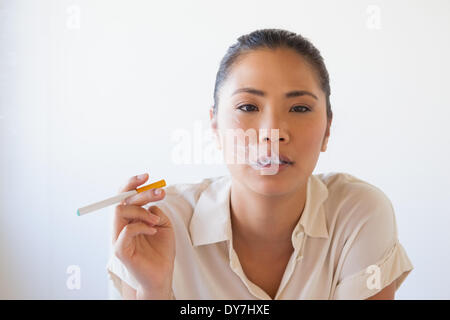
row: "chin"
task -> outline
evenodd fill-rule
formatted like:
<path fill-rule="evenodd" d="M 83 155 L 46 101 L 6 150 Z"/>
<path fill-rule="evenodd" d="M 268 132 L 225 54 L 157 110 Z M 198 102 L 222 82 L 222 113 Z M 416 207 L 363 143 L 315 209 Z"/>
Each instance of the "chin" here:
<path fill-rule="evenodd" d="M 256 170 L 250 168 L 246 173 L 242 175 L 244 183 L 253 190 L 253 191 L 266 196 L 275 196 L 282 195 L 288 193 L 292 191 L 297 187 L 298 183 L 298 179 L 295 179 L 296 174 L 285 174 L 285 172 L 279 172 L 276 174 L 268 174 L 266 175 L 262 174 Z"/>

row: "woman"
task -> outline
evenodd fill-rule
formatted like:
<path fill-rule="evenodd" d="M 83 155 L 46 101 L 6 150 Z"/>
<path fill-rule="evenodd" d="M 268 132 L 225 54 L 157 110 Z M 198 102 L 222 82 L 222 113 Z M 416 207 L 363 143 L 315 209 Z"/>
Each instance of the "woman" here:
<path fill-rule="evenodd" d="M 228 159 L 229 176 L 204 179 L 201 183 L 172 185 L 156 193 L 148 192 L 137 195 L 116 207 L 113 237 L 115 252 L 108 264 L 108 272 L 116 287 L 125 299 L 393 299 L 395 291 L 414 268 L 398 240 L 396 221 L 391 203 L 381 190 L 370 184 L 346 173 L 312 174 L 320 153 L 326 151 L 332 119 L 328 73 L 319 51 L 306 39 L 299 35 L 280 29 L 262 29 L 240 37 L 221 61 L 214 88 L 214 105 L 210 110 L 211 126 L 224 157 Z M 148 174 L 132 177 L 122 191 L 131 190 L 146 182 Z M 230 133 L 237 136 L 237 148 L 229 140 Z"/>

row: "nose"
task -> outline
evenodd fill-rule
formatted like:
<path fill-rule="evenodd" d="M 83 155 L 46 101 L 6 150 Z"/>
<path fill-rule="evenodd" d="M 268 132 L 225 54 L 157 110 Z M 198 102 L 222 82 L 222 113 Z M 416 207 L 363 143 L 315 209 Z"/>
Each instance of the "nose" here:
<path fill-rule="evenodd" d="M 276 133 L 272 133 L 266 134 L 265 132 L 262 136 L 262 139 L 260 139 L 260 142 L 271 142 L 277 140 L 276 137 L 277 136 Z M 288 138 L 284 136 L 282 136 L 280 137 L 278 133 L 278 140 L 281 142 L 287 142 L 288 140 Z M 266 132 L 266 130 L 263 131 Z M 281 132 L 280 130 L 279 132 Z"/>
<path fill-rule="evenodd" d="M 260 127 L 259 132 L 259 142 L 261 143 L 265 142 L 269 142 L 273 143 L 277 141 L 281 143 L 288 143 L 290 138 L 289 133 L 286 126 L 276 115 L 272 115 L 267 121 L 267 125 Z"/>

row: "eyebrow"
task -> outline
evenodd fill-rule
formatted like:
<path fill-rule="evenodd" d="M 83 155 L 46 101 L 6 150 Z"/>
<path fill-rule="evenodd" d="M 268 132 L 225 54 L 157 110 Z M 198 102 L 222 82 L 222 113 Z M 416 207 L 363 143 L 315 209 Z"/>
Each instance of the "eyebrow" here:
<path fill-rule="evenodd" d="M 296 90 L 288 92 L 285 95 L 286 98 L 297 97 L 301 96 L 308 95 L 318 100 L 318 97 L 312 93 L 308 91 L 304 90 Z M 265 92 L 254 88 L 248 87 L 243 87 L 245 88 L 240 88 L 233 92 L 232 95 L 234 95 L 238 93 L 245 92 L 253 94 L 260 96 L 265 96 Z"/>

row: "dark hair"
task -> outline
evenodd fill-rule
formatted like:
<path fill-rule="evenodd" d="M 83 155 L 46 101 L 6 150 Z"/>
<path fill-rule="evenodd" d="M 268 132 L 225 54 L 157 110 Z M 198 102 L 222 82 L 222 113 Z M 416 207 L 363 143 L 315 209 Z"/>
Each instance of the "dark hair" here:
<path fill-rule="evenodd" d="M 236 43 L 229 47 L 225 55 L 222 59 L 216 77 L 214 92 L 214 104 L 213 108 L 214 114 L 216 114 L 219 101 L 218 98 L 218 93 L 224 81 L 227 77 L 233 64 L 241 54 L 261 48 L 268 48 L 272 49 L 283 48 L 289 48 L 294 50 L 307 60 L 317 72 L 321 88 L 325 94 L 326 98 L 326 110 L 328 119 L 332 119 L 332 113 L 330 101 L 330 94 L 329 75 L 322 57 L 319 50 L 307 39 L 300 35 L 292 32 L 280 29 L 261 29 L 239 37 Z"/>

